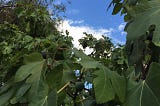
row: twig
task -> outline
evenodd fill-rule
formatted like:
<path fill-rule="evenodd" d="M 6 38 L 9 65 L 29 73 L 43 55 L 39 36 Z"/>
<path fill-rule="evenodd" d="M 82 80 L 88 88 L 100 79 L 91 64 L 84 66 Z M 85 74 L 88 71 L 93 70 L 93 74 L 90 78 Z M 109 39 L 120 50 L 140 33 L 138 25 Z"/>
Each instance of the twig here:
<path fill-rule="evenodd" d="M 16 7 L 16 5 L 2 5 L 1 4 L 0 9 L 7 8 Z"/>
<path fill-rule="evenodd" d="M 63 91 L 65 89 L 67 88 L 65 87 L 69 87 L 67 86 L 71 83 L 69 82 L 65 84 L 62 88 L 57 91 L 57 93 L 59 93 Z"/>

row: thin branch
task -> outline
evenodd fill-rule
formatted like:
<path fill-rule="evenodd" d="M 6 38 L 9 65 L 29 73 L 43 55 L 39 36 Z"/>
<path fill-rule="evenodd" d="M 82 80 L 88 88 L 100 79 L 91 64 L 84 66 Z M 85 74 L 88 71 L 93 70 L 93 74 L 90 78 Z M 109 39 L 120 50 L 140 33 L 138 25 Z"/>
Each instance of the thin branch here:
<path fill-rule="evenodd" d="M 10 8 L 18 6 L 16 5 L 2 5 L 1 4 L 0 9 L 6 8 Z"/>
<path fill-rule="evenodd" d="M 65 84 L 62 88 L 57 91 L 57 93 L 59 93 L 63 91 L 65 89 L 67 88 L 65 87 L 68 87 L 70 83 L 71 82 L 69 82 Z"/>
<path fill-rule="evenodd" d="M 83 102 L 85 100 L 89 99 L 89 97 L 85 97 L 87 98 L 83 98 L 75 102 L 79 103 L 77 102 Z"/>

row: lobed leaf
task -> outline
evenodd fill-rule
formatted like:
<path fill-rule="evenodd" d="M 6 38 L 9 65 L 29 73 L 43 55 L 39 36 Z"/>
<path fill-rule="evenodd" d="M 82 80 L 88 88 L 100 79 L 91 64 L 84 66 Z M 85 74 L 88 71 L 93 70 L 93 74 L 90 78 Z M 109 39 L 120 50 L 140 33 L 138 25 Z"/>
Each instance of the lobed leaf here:
<path fill-rule="evenodd" d="M 80 64 L 85 68 L 97 68 L 97 67 L 99 64 L 99 62 L 94 60 L 94 59 L 88 56 L 81 51 L 78 50 L 74 48 L 73 51 L 76 57 L 78 57 L 80 60 L 77 62 Z"/>
<path fill-rule="evenodd" d="M 48 89 L 49 89 L 47 84 L 43 77 L 44 72 L 43 71 L 43 67 L 44 63 L 43 59 L 41 55 L 36 53 L 34 53 L 30 55 L 25 57 L 25 61 L 26 65 L 21 66 L 18 70 L 15 75 L 14 81 L 17 82 L 18 82 L 22 81 L 26 79 L 25 83 L 30 85 L 32 86 L 27 86 L 23 87 L 23 86 L 19 89 L 16 95 L 17 99 L 18 99 L 21 94 L 21 96 L 26 92 L 21 92 L 22 90 L 25 91 L 29 89 L 27 88 L 30 88 L 27 95 L 28 95 L 29 101 L 29 106 L 43 106 L 46 102 L 47 101 Z M 16 98 L 13 98 L 12 101 L 13 103 L 16 102 Z"/>
<path fill-rule="evenodd" d="M 133 86 L 134 85 L 129 85 L 129 82 L 127 87 L 131 89 L 128 89 L 127 97 L 126 101 L 123 106 L 160 106 L 160 83 L 159 85 L 160 79 L 160 73 L 159 68 L 160 70 L 160 64 L 156 63 L 152 63 L 150 68 L 149 71 L 147 78 L 147 79 L 138 83 Z M 131 86 L 133 87 L 130 87 Z"/>
<path fill-rule="evenodd" d="M 133 40 L 140 37 L 140 36 L 145 35 L 151 25 L 155 25 L 156 27 L 154 32 L 153 41 L 157 46 L 160 46 L 160 34 L 159 36 L 160 30 L 160 25 L 159 21 L 160 13 L 160 1 L 158 0 L 151 0 L 149 1 L 141 2 L 130 11 L 129 12 L 132 16 L 133 17 L 133 21 L 130 23 L 129 24 L 127 28 L 127 34 L 128 32 L 127 39 L 129 40 Z"/>
<path fill-rule="evenodd" d="M 36 52 L 33 53 L 29 55 L 25 55 L 24 58 L 24 64 L 35 62 L 39 61 L 43 61 L 43 58 L 41 54 Z"/>
<path fill-rule="evenodd" d="M 15 89 L 11 89 L 5 93 L 0 95 L 0 106 L 7 106 L 9 103 L 9 101 L 13 95 L 15 91 Z"/>
<path fill-rule="evenodd" d="M 93 84 L 94 82 L 94 87 L 96 99 L 97 103 L 104 103 L 112 100 L 115 99 L 116 94 L 117 95 L 120 101 L 123 102 L 124 102 L 126 93 L 126 81 L 124 77 L 122 77 L 115 72 L 111 71 L 107 68 L 102 65 L 98 67 L 101 69 L 94 72 L 96 73 L 94 73 L 97 77 L 94 79 Z"/>
<path fill-rule="evenodd" d="M 94 87 L 96 99 L 97 103 L 104 103 L 114 99 L 115 93 L 112 87 L 110 79 L 108 74 L 109 72 L 107 71 L 110 71 L 103 68 L 101 68 L 101 69 L 95 72 L 94 74 L 98 76 L 94 79 L 93 84 L 94 82 Z"/>

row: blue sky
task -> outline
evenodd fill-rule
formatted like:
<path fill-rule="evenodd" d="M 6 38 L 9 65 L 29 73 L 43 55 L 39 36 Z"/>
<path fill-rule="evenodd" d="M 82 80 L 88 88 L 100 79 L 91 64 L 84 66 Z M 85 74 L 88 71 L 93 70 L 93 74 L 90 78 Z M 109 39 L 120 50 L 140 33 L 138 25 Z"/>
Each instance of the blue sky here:
<path fill-rule="evenodd" d="M 111 1 L 112 0 L 91 0 L 93 1 L 89 0 L 71 0 L 71 4 L 67 5 L 67 9 L 66 14 L 67 18 L 75 20 L 85 20 L 85 23 L 91 25 L 99 27 L 115 27 L 121 23 L 123 22 L 122 16 L 121 18 L 120 15 L 118 15 L 112 16 L 111 13 L 112 9 L 109 9 L 109 11 L 107 11 L 107 7 Z"/>
<path fill-rule="evenodd" d="M 70 0 L 71 2 L 71 4 L 67 4 L 66 2 L 66 11 L 65 15 L 66 17 L 64 22 L 61 28 L 62 29 L 66 30 L 68 27 L 68 29 L 72 36 L 77 38 L 77 40 L 80 36 L 83 37 L 83 36 L 79 34 L 82 34 L 82 31 L 86 31 L 86 32 L 95 34 L 95 37 L 100 38 L 101 33 L 102 34 L 110 37 L 114 43 L 119 43 L 124 44 L 125 42 L 126 35 L 123 30 L 125 24 L 123 20 L 123 16 L 120 16 L 120 14 L 112 16 L 112 8 L 107 11 L 107 7 L 111 1 L 112 0 Z M 58 0 L 61 1 L 61 2 L 66 0 Z M 76 35 L 73 35 L 74 34 Z"/>

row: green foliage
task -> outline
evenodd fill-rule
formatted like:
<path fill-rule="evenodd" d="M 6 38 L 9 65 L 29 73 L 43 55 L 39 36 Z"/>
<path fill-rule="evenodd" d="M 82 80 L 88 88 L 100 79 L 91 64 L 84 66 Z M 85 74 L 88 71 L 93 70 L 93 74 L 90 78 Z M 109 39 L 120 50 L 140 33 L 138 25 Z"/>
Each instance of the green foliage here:
<path fill-rule="evenodd" d="M 105 36 L 102 36 L 101 40 L 100 38 L 99 40 L 93 37 L 92 34 L 90 34 L 84 33 L 85 37 L 84 37 L 80 39 L 79 40 L 80 44 L 82 45 L 83 49 L 86 49 L 86 47 L 90 47 L 88 48 L 93 49 L 93 52 L 89 55 L 92 57 L 96 59 L 103 58 L 108 58 L 107 56 L 110 54 L 114 46 L 113 45 L 110 38 Z"/>
<path fill-rule="evenodd" d="M 157 0 L 122 0 L 123 1 L 113 2 L 113 4 L 115 4 L 122 3 L 123 5 L 121 9 L 121 14 L 125 14 L 124 20 L 128 23 L 127 24 L 125 28 L 125 31 L 127 31 L 127 40 L 125 50 L 126 48 L 126 54 L 128 61 L 128 67 L 127 72 L 131 73 L 130 74 L 126 74 L 128 77 L 127 91 L 127 95 L 125 103 L 122 105 L 127 106 L 148 106 L 152 105 L 155 106 L 159 106 L 159 95 L 160 91 L 157 89 L 159 89 L 159 85 L 160 79 L 158 78 L 159 72 L 158 73 L 159 61 L 159 53 L 160 55 L 159 46 L 159 27 L 158 29 L 159 25 L 158 19 L 159 15 L 159 1 Z"/>
<path fill-rule="evenodd" d="M 139 3 L 138 5 L 132 8 L 133 9 L 128 12 L 131 14 L 131 15 L 133 19 L 133 22 L 130 23 L 126 30 L 127 30 L 128 34 L 127 38 L 128 40 L 132 40 L 138 38 L 143 35 L 145 35 L 147 31 L 149 31 L 150 26 L 155 26 L 154 32 L 153 41 L 158 47 L 159 45 L 159 19 L 158 21 L 159 17 L 159 1 L 157 0 L 151 0 L 153 1 L 143 2 Z M 137 31 L 132 31 L 135 30 Z"/>
<path fill-rule="evenodd" d="M 122 77 L 115 72 L 111 71 L 103 65 L 99 63 L 90 57 L 87 56 L 83 53 L 79 51 L 76 51 L 75 54 L 77 56 L 80 58 L 80 61 L 79 61 L 81 65 L 85 68 L 96 68 L 95 72 L 92 74 L 96 75 L 96 79 L 95 77 L 93 81 L 95 93 L 97 103 L 104 103 L 109 101 L 115 99 L 115 96 L 119 96 L 118 97 L 121 102 L 124 102 L 125 98 L 126 86 L 126 81 L 124 77 Z M 87 64 L 84 63 L 89 63 Z"/>
<path fill-rule="evenodd" d="M 98 103 L 104 103 L 114 99 L 116 94 L 122 103 L 123 101 L 124 103 L 125 97 L 126 87 L 126 83 L 125 78 L 120 76 L 116 73 L 112 71 L 111 71 L 105 67 L 103 66 L 99 66 L 100 69 L 94 73 L 94 74 L 99 77 L 96 77 L 93 82 L 94 84 L 95 93 L 96 99 Z"/>
<path fill-rule="evenodd" d="M 112 14 L 114 15 L 118 13 L 121 9 L 122 7 L 122 3 L 119 3 L 115 4 Z"/>
<path fill-rule="evenodd" d="M 128 97 L 125 104 L 123 105 L 126 106 L 148 106 L 152 105 L 155 106 L 159 106 L 160 100 L 159 91 L 160 87 L 158 83 L 159 83 L 160 79 L 160 71 L 159 73 L 160 64 L 156 63 L 152 63 L 150 67 L 148 75 L 146 79 L 147 80 L 141 81 L 128 89 L 127 97 Z M 150 98 L 148 101 L 148 97 Z M 137 99 L 138 98 L 140 99 Z"/>
<path fill-rule="evenodd" d="M 2 0 L 0 3 L 0 51 L 0 106 L 78 106 L 146 106 L 160 106 L 160 88 L 159 83 L 160 79 L 159 68 L 160 68 L 159 57 L 160 52 L 158 31 L 159 24 L 157 20 L 159 15 L 159 0 L 114 0 L 110 3 L 115 5 L 114 6 L 112 14 L 114 15 L 118 13 L 125 14 L 124 19 L 127 23 L 125 30 L 127 31 L 127 41 L 125 46 L 119 45 L 115 47 L 110 38 L 104 36 L 100 39 L 96 39 L 90 34 L 84 33 L 85 37 L 79 39 L 82 49 L 73 48 L 72 40 L 67 30 L 65 35 L 57 31 L 56 26 L 59 21 L 59 12 L 65 10 L 64 5 L 55 5 L 53 0 L 17 0 L 5 2 Z M 47 9 L 48 3 L 53 5 L 52 9 L 55 14 L 51 14 Z M 87 55 L 83 52 L 88 48 L 92 50 L 91 54 Z"/>
<path fill-rule="evenodd" d="M 99 61 L 93 61 L 95 60 L 91 58 L 84 54 L 82 51 L 80 53 L 77 49 L 73 49 L 73 53 L 74 51 L 76 58 L 77 56 L 79 60 L 78 61 L 79 65 L 80 64 L 85 68 L 95 68 L 99 65 L 98 62 Z"/>
<path fill-rule="evenodd" d="M 42 71 L 42 67 L 44 63 L 43 58 L 42 60 L 41 54 L 40 57 L 34 58 L 36 57 L 34 56 L 35 54 L 32 54 L 31 55 L 27 57 L 24 59 L 26 64 L 20 67 L 17 71 L 15 75 L 15 80 L 14 78 L 15 82 L 17 82 L 22 81 L 27 78 L 27 82 L 37 82 L 33 80 L 38 80 L 40 79 L 41 71 Z M 37 61 L 37 59 L 39 59 L 42 61 Z M 27 77 L 30 75 L 30 76 L 28 79 Z M 37 55 L 38 55 L 40 54 L 36 54 Z M 39 74 L 40 74 L 40 75 L 36 75 Z M 33 59 L 35 58 L 35 60 Z"/>
<path fill-rule="evenodd" d="M 53 92 L 52 90 L 48 96 L 48 102 L 46 106 L 54 106 L 52 105 L 57 106 L 57 95 L 55 90 L 53 90 Z"/>

